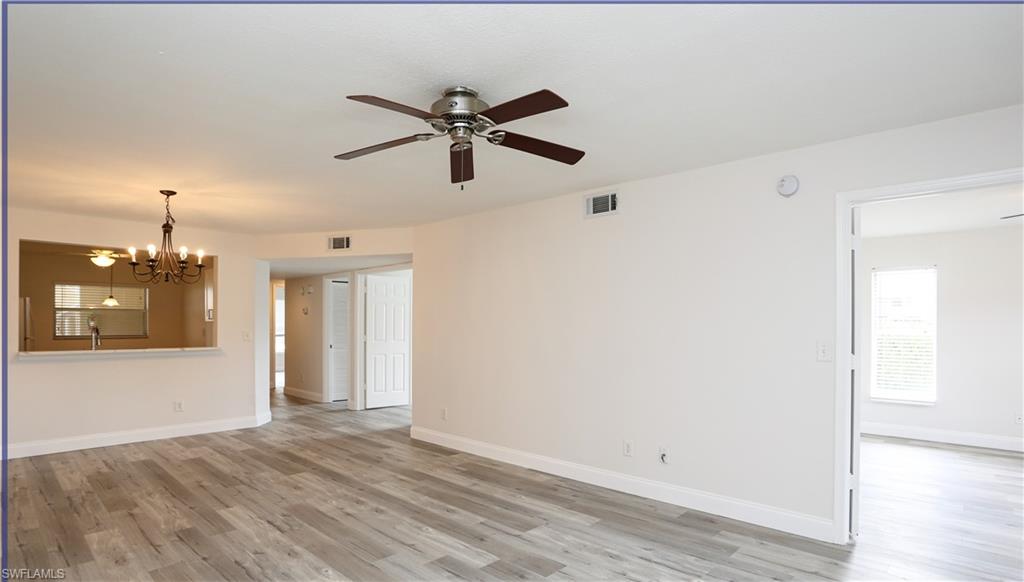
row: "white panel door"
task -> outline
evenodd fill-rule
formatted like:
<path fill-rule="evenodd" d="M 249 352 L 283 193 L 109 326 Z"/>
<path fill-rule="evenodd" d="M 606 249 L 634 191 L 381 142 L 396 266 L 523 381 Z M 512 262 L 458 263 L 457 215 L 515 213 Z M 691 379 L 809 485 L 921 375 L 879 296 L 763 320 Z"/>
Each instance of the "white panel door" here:
<path fill-rule="evenodd" d="M 332 294 L 331 303 L 330 355 L 332 368 L 330 397 L 331 401 L 347 400 L 349 392 L 350 380 L 350 335 L 349 287 L 348 283 L 331 281 L 330 288 Z"/>
<path fill-rule="evenodd" d="M 380 275 L 366 275 L 366 341 L 365 348 L 366 408 L 406 405 L 410 403 L 410 335 L 411 279 L 407 277 Z"/>

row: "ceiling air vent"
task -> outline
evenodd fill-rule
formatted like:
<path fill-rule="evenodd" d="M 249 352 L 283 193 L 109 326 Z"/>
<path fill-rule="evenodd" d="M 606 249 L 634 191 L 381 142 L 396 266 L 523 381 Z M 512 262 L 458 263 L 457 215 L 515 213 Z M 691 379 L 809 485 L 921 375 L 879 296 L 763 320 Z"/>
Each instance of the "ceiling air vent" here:
<path fill-rule="evenodd" d="M 586 217 L 607 214 L 612 214 L 617 212 L 617 193 L 607 193 L 586 198 Z"/>
<path fill-rule="evenodd" d="M 351 246 L 351 241 L 349 236 L 335 236 L 329 238 L 328 246 L 329 250 L 340 250 L 349 249 Z"/>

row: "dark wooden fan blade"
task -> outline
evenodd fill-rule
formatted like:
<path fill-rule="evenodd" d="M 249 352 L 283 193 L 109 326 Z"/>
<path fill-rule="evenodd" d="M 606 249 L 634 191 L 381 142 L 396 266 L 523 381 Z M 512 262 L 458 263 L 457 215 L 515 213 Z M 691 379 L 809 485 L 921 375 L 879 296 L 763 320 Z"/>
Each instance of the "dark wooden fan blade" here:
<path fill-rule="evenodd" d="M 461 150 L 456 150 L 454 145 L 450 150 L 451 180 L 453 184 L 472 180 L 474 177 L 473 152 L 473 148 L 471 147 Z"/>
<path fill-rule="evenodd" d="M 484 110 L 480 114 L 495 122 L 496 125 L 568 106 L 566 101 L 551 91 L 545 89 Z"/>
<path fill-rule="evenodd" d="M 514 133 L 510 132 L 501 132 L 505 136 L 496 144 L 498 145 L 515 149 L 571 165 L 575 164 L 584 156 L 585 152 L 561 145 Z"/>
<path fill-rule="evenodd" d="M 414 135 L 362 148 L 334 156 L 336 159 L 347 160 L 388 149 L 421 140 L 418 135 Z"/>
<path fill-rule="evenodd" d="M 366 95 L 351 95 L 346 98 L 367 104 L 376 106 L 423 119 L 429 119 L 437 117 L 431 113 L 395 102 L 374 96 Z"/>

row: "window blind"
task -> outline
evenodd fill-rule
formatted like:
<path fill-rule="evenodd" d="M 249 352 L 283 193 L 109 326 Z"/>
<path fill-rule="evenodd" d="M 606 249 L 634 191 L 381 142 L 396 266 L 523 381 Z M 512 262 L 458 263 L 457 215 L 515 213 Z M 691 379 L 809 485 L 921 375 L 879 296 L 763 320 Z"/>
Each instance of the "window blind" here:
<path fill-rule="evenodd" d="M 104 306 L 102 302 L 111 294 L 111 287 L 107 285 L 58 283 L 54 285 L 54 336 L 60 338 L 88 337 L 90 333 L 89 321 L 94 321 L 103 337 L 146 337 L 148 333 L 147 325 L 148 289 L 141 286 L 114 285 L 112 292 L 120 305 L 113 307 Z"/>
<path fill-rule="evenodd" d="M 875 398 L 922 402 L 936 402 L 937 273 L 935 267 L 876 271 L 872 273 L 871 396 Z"/>

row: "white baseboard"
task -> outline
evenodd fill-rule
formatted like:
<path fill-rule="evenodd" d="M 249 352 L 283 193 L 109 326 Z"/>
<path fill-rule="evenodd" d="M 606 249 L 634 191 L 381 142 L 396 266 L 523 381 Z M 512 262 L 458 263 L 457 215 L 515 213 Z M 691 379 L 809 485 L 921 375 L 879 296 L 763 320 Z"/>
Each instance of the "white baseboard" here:
<path fill-rule="evenodd" d="M 430 429 L 414 426 L 410 429 L 412 438 L 492 459 L 599 486 L 774 529 L 832 543 L 836 542 L 833 520 L 680 486 L 500 446 Z"/>
<path fill-rule="evenodd" d="M 256 426 L 261 426 L 271 421 L 272 419 L 272 414 L 270 410 L 256 414 Z"/>
<path fill-rule="evenodd" d="M 946 430 L 915 426 L 861 421 L 861 434 L 897 437 L 918 440 L 996 449 L 1020 452 L 1024 451 L 1024 438 L 971 432 Z"/>
<path fill-rule="evenodd" d="M 285 386 L 284 391 L 283 389 L 285 395 L 299 398 L 313 402 L 323 402 L 322 393 Z"/>
<path fill-rule="evenodd" d="M 8 455 L 9 459 L 131 443 L 255 427 L 270 421 L 269 411 L 263 415 L 231 418 L 180 424 L 159 427 L 91 434 L 72 437 L 12 443 L 8 447 Z"/>

